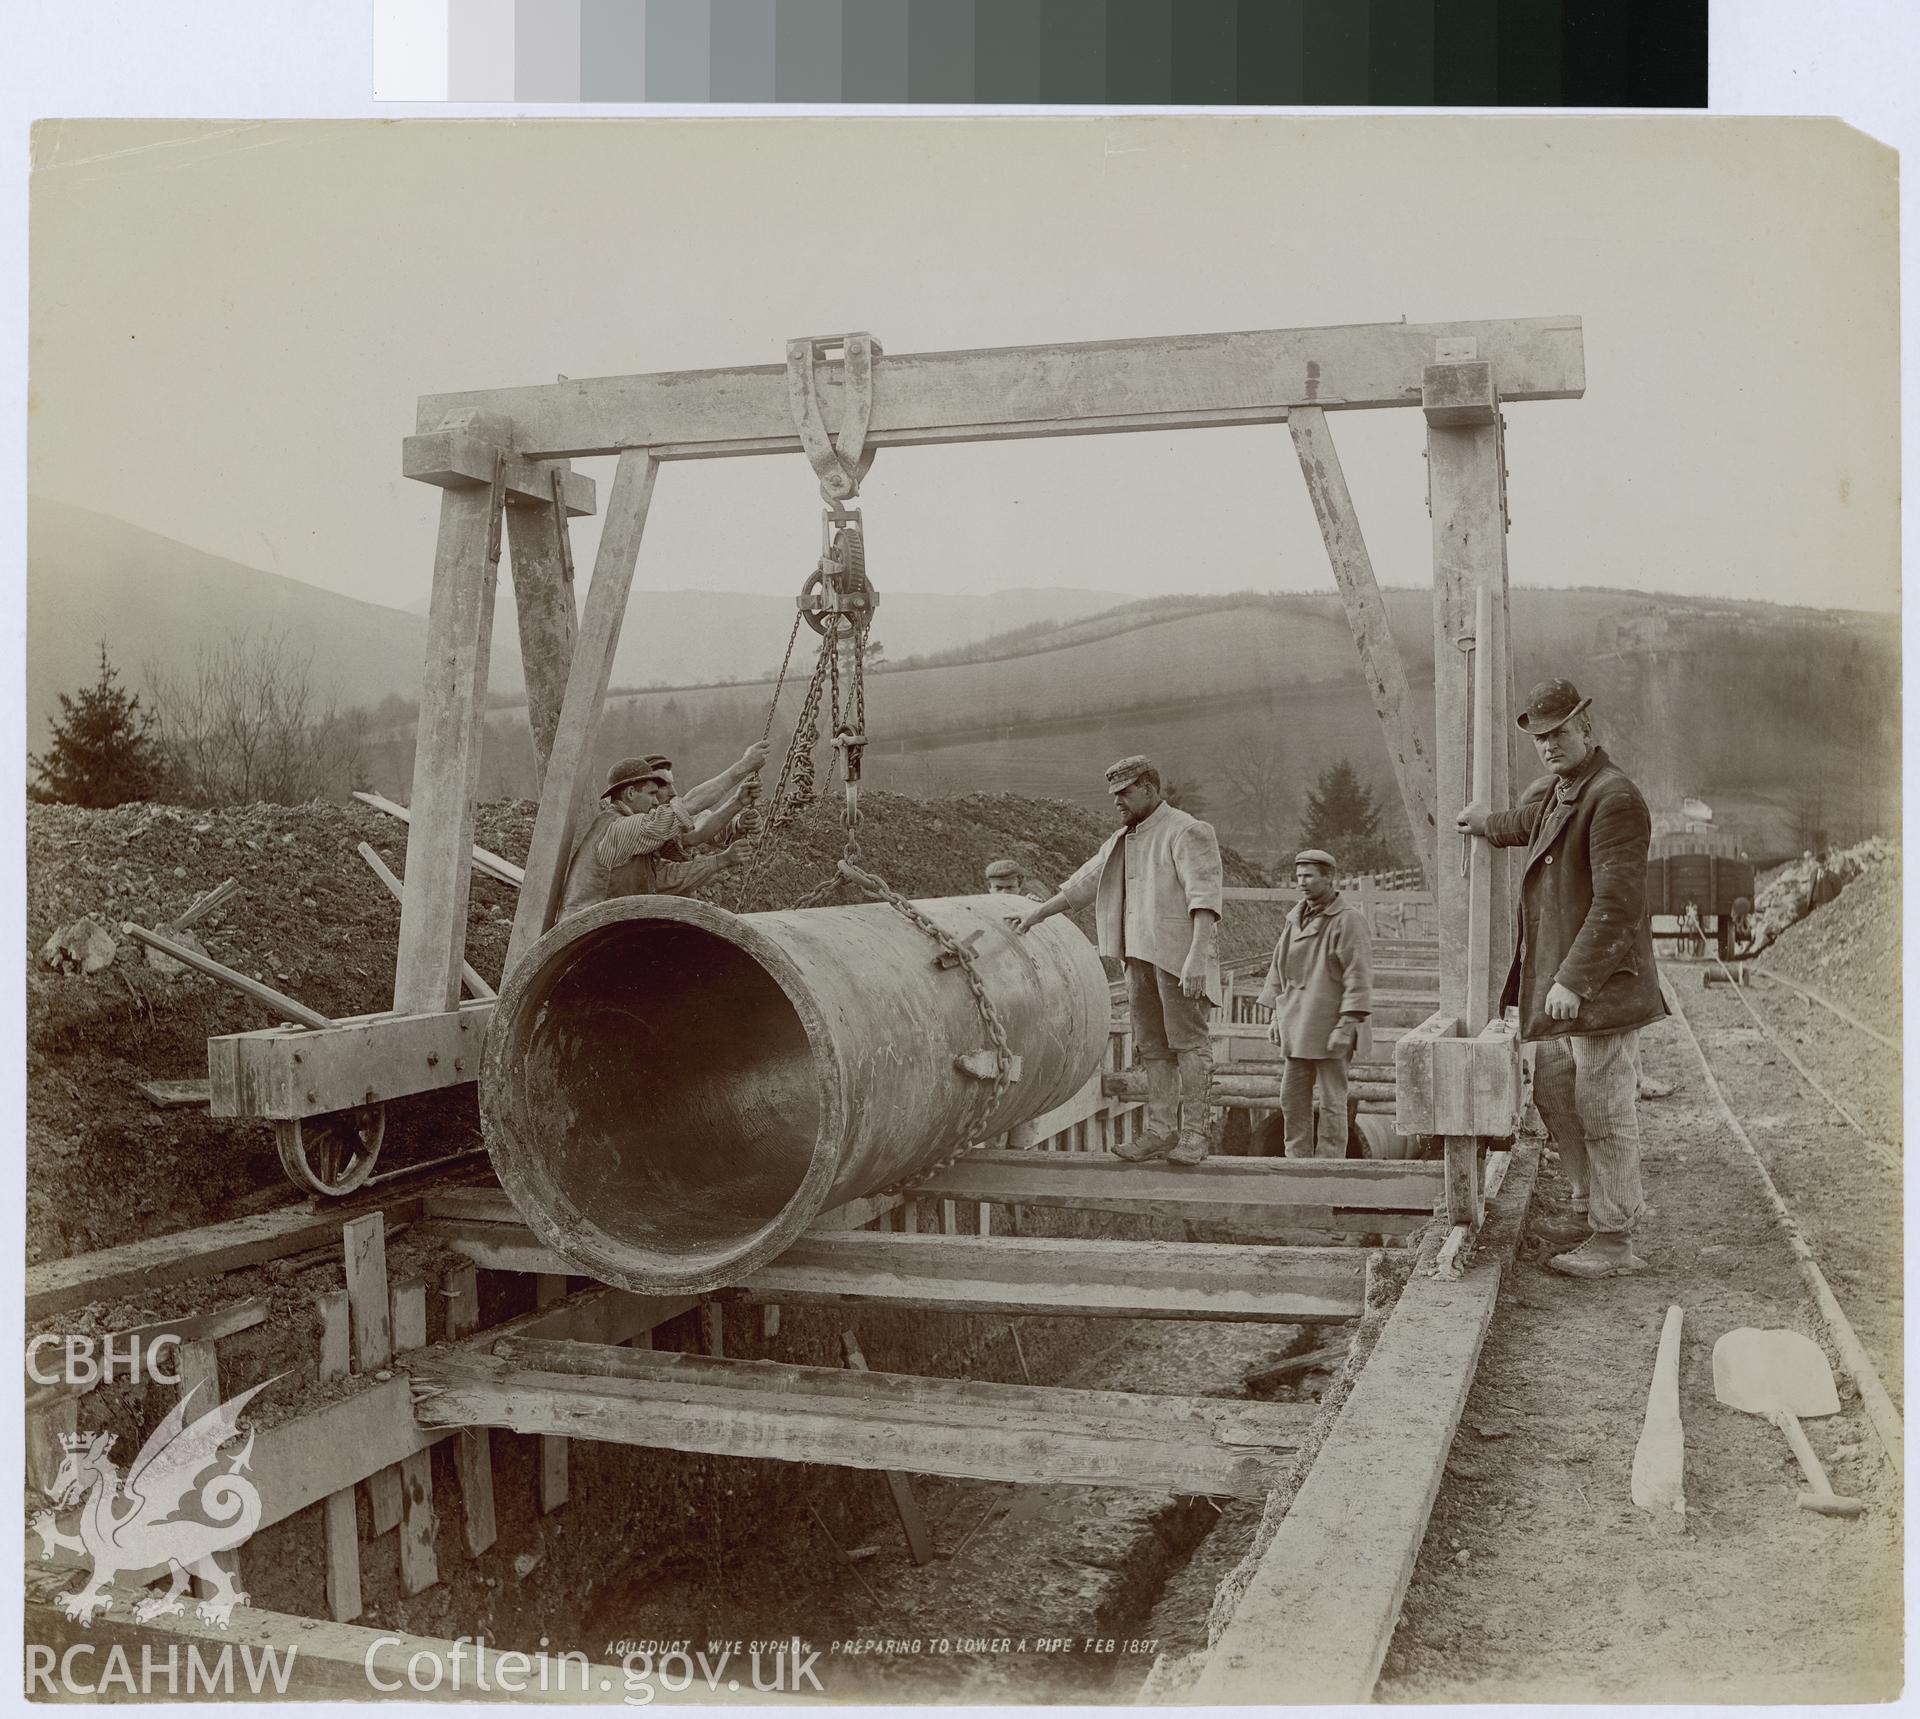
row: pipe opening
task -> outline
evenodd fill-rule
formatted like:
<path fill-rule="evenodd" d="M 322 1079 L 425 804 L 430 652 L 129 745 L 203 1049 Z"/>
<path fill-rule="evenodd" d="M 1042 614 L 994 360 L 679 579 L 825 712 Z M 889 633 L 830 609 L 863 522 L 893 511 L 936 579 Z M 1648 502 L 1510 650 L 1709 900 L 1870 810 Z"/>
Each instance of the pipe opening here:
<path fill-rule="evenodd" d="M 522 1084 L 521 1118 L 535 1120 L 540 1148 L 523 1163 L 554 1222 L 601 1254 L 612 1248 L 682 1270 L 717 1267 L 751 1247 L 795 1200 L 813 1165 L 822 1119 L 821 1078 L 801 1015 L 775 978 L 747 950 L 707 929 L 687 923 L 647 920 L 609 924 L 574 943 L 532 985 L 517 1014 L 515 1053 Z"/>

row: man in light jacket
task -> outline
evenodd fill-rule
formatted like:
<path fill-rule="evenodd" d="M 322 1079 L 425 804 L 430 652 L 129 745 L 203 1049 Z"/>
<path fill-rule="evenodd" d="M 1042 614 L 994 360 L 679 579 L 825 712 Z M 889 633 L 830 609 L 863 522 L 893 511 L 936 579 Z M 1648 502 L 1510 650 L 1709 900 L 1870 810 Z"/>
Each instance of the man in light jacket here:
<path fill-rule="evenodd" d="M 1179 1164 L 1200 1164 L 1209 1152 L 1208 1087 L 1212 1066 L 1207 1013 L 1223 996 L 1216 938 L 1222 905 L 1222 865 L 1214 828 L 1165 801 L 1161 776 L 1147 758 L 1133 755 L 1108 768 L 1105 779 L 1123 826 L 1045 902 L 1027 910 L 1014 926 L 1022 935 L 1056 913 L 1094 905 L 1099 953 L 1125 962 L 1134 1044 L 1148 1077 L 1147 1132 L 1115 1147 L 1115 1155 L 1136 1162 L 1162 1157 Z"/>
<path fill-rule="evenodd" d="M 1286 1058 L 1281 1097 L 1286 1156 L 1345 1158 L 1348 1137 L 1347 1073 L 1349 1061 L 1371 1051 L 1371 929 L 1360 906 L 1347 902 L 1333 883 L 1338 868 L 1332 854 L 1311 848 L 1296 855 L 1295 878 L 1302 899 L 1289 911 L 1258 1001 L 1274 1011 L 1269 1036 Z M 1317 1154 L 1312 1105 L 1317 1091 L 1320 1107 Z"/>

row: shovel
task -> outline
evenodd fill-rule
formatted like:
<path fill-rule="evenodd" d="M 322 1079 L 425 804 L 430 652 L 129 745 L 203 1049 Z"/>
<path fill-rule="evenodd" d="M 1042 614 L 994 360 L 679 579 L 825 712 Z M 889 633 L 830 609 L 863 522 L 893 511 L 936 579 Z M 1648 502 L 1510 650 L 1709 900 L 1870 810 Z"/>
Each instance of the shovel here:
<path fill-rule="evenodd" d="M 1800 1416 L 1827 1416 L 1840 1412 L 1828 1359 L 1816 1343 L 1797 1331 L 1744 1328 L 1724 1333 L 1714 1345 L 1713 1366 L 1716 1397 L 1725 1406 L 1769 1418 L 1788 1439 L 1811 1491 L 1798 1494 L 1799 1507 L 1827 1516 L 1855 1517 L 1865 1510 L 1860 1499 L 1836 1496 L 1798 1421 Z"/>

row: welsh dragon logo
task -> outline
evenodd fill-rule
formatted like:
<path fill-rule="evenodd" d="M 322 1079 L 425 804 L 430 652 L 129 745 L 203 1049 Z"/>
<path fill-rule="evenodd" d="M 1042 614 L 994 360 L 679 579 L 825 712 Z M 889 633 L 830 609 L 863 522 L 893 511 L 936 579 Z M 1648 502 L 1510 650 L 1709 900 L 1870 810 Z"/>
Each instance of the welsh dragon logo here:
<path fill-rule="evenodd" d="M 246 1473 L 254 1435 L 220 1467 L 222 1448 L 237 1436 L 240 1413 L 269 1380 L 187 1421 L 198 1385 L 184 1393 L 146 1441 L 123 1479 L 109 1455 L 114 1434 L 63 1434 L 64 1457 L 47 1493 L 53 1505 L 36 1513 L 30 1527 L 41 1536 L 43 1560 L 61 1548 L 89 1557 L 93 1571 L 82 1587 L 55 1596 L 62 1611 L 85 1626 L 110 1603 L 109 1587 L 122 1576 L 168 1567 L 170 1587 L 138 1602 L 133 1613 L 140 1621 L 184 1611 L 183 1595 L 190 1576 L 200 1576 L 211 1591 L 196 1607 L 196 1616 L 225 1629 L 235 1606 L 248 1602 L 215 1555 L 242 1545 L 259 1525 L 262 1512 L 258 1490 Z M 57 1513 L 79 1508 L 77 1536 L 59 1527 Z"/>

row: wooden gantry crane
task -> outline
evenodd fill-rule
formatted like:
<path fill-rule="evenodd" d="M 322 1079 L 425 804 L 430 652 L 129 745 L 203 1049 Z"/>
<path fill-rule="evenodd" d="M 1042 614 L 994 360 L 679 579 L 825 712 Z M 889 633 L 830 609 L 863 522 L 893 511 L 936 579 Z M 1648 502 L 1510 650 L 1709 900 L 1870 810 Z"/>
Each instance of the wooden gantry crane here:
<path fill-rule="evenodd" d="M 1315 510 L 1439 914 L 1440 1009 L 1398 1047 L 1398 1128 L 1446 1139 L 1450 1215 L 1463 1242 L 1481 1220 L 1480 1144 L 1514 1134 L 1520 1100 L 1518 1044 L 1495 1006 L 1513 944 L 1513 882 L 1506 858 L 1455 833 L 1453 815 L 1473 795 L 1511 802 L 1505 404 L 1580 398 L 1586 379 L 1579 318 L 1359 325 L 888 356 L 866 335 L 791 341 L 785 364 L 593 379 L 422 398 L 402 469 L 442 490 L 392 1009 L 321 1028 L 284 1026 L 210 1041 L 212 1112 L 330 1136 L 329 1164 L 354 1163 L 346 1187 L 312 1166 L 302 1178 L 315 1193 L 345 1192 L 367 1174 L 386 1100 L 475 1081 L 494 1001 L 460 996 L 498 559 L 506 538 L 542 787 L 508 954 L 508 970 L 554 922 L 575 830 L 593 793 L 592 746 L 660 468 L 682 460 L 805 453 L 826 485 L 835 467 L 856 483 L 878 450 L 950 443 L 1287 423 Z M 1330 429 L 1335 413 L 1419 409 L 1427 424 L 1427 484 L 1433 543 L 1434 747 L 1425 745 Z M 570 461 L 618 456 L 591 584 L 577 623 L 568 521 L 594 511 L 595 487 Z M 336 1149 L 343 1131 L 368 1147 L 356 1157 Z"/>

